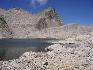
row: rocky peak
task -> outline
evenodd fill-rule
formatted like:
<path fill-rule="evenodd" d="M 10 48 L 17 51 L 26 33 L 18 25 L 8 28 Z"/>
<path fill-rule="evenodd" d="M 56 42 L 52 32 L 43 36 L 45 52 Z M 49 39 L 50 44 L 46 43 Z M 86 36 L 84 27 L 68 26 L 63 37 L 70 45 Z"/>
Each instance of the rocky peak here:
<path fill-rule="evenodd" d="M 43 11 L 37 14 L 36 16 L 38 20 L 38 22 L 36 24 L 36 28 L 39 27 L 40 30 L 44 28 L 57 27 L 64 25 L 63 21 L 61 21 L 59 16 L 54 8 L 48 7 L 50 8 L 46 9 Z M 42 20 L 43 19 L 45 20 Z M 39 26 L 37 26 L 37 25 L 38 25 Z"/>
<path fill-rule="evenodd" d="M 8 13 L 17 13 L 15 14 L 20 13 L 27 13 L 29 12 L 22 10 L 24 9 L 18 8 L 13 8 L 6 11 L 10 12 Z M 31 13 L 30 12 L 30 14 L 31 14 Z"/>
<path fill-rule="evenodd" d="M 51 7 L 48 8 L 43 11 L 42 11 L 40 15 L 41 15 L 41 14 L 45 16 L 46 19 L 52 20 L 56 22 L 60 25 L 64 25 L 63 20 L 61 21 L 59 16 L 55 9 Z"/>
<path fill-rule="evenodd" d="M 56 16 L 56 12 L 55 9 L 51 8 L 49 8 L 45 10 L 45 15 L 46 15 L 49 20 L 50 18 L 50 20 Z"/>

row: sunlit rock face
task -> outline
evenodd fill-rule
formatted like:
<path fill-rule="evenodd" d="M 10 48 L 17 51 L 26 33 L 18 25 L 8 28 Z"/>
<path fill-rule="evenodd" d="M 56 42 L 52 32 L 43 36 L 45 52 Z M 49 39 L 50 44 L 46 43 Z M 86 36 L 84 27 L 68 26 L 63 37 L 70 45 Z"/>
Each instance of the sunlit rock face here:
<path fill-rule="evenodd" d="M 3 34 L 1 38 L 31 38 L 35 37 L 38 32 L 38 31 L 48 28 L 54 27 L 58 27 L 63 25 L 63 21 L 60 21 L 59 17 L 53 8 L 49 8 L 44 10 L 44 11 L 41 12 L 36 14 L 32 14 L 28 12 L 21 9 L 18 9 L 15 8 L 7 10 L 1 9 L 0 10 L 0 17 L 2 18 L 3 15 L 3 18 L 6 23 L 8 28 L 8 32 L 4 34 L 7 34 L 5 35 Z M 11 30 L 13 34 L 9 36 L 7 33 L 10 33 Z M 5 32 L 5 31 L 2 31 L 3 29 L 4 28 L 6 27 L 2 27 L 2 28 L 1 31 L 3 32 Z M 0 24 L 2 23 L 1 21 Z"/>

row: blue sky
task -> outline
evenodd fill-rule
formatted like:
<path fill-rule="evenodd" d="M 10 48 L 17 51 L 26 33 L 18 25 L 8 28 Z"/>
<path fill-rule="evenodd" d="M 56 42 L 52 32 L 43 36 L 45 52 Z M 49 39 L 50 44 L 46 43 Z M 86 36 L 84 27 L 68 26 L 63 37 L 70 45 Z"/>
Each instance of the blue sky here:
<path fill-rule="evenodd" d="M 93 25 L 93 0 L 0 0 L 0 8 L 3 8 L 7 9 L 15 7 L 20 8 L 21 8 L 30 12 L 35 13 L 39 12 L 46 8 L 51 7 L 55 8 L 55 9 L 61 18 L 62 19 L 63 19 L 65 24 L 73 23 L 77 23 L 83 25 Z"/>

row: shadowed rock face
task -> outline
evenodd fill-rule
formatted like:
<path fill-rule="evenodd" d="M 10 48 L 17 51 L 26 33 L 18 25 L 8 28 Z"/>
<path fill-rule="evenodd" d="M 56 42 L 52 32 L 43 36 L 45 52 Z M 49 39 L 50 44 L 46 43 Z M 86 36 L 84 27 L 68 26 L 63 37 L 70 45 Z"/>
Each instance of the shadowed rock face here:
<path fill-rule="evenodd" d="M 12 38 L 12 36 L 13 32 L 12 32 L 4 18 L 4 16 L 1 16 L 0 19 L 0 27 L 2 31 L 2 35 L 5 37 Z"/>
<path fill-rule="evenodd" d="M 1 38 L 26 38 L 30 37 L 28 38 L 32 38 L 36 35 L 33 34 L 38 31 L 39 29 L 39 31 L 43 29 L 54 27 L 58 27 L 64 24 L 63 23 L 63 22 L 60 21 L 59 17 L 56 12 L 53 8 L 49 8 L 37 14 L 32 14 L 28 12 L 21 10 L 23 9 L 18 9 L 14 8 L 13 9 L 7 10 L 0 9 L 0 16 L 4 15 L 2 16 L 4 16 L 3 18 L 6 23 L 7 23 L 7 28 L 6 27 L 4 27 L 2 27 L 1 31 L 0 29 L 0 33 L 2 33 L 3 35 L 0 35 Z M 4 35 L 5 30 L 5 28 L 6 28 L 6 30 L 8 30 Z M 14 33 L 13 35 L 10 33 Z"/>
<path fill-rule="evenodd" d="M 48 27 L 47 25 L 46 18 L 41 18 L 36 25 L 36 27 L 35 28 L 39 30 L 41 30 Z"/>

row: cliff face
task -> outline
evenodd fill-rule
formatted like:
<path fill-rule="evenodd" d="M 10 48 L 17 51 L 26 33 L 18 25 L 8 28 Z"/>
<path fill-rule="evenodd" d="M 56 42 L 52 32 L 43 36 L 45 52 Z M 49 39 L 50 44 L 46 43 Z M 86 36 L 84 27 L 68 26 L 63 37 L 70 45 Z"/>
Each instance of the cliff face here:
<path fill-rule="evenodd" d="M 6 10 L 0 9 L 0 17 L 2 18 L 3 15 L 3 20 L 5 21 L 0 20 L 1 21 L 0 24 L 2 28 L 0 30 L 0 37 L 3 38 L 29 38 L 27 37 L 31 38 L 35 37 L 36 32 L 35 34 L 35 32 L 40 31 L 43 29 L 54 27 L 58 27 L 64 24 L 62 23 L 64 22 L 61 22 L 57 14 L 53 8 L 49 8 L 37 14 L 32 14 L 28 12 L 24 11 L 21 9 L 17 9 L 13 8 L 15 9 Z M 1 24 L 5 25 L 4 27 L 3 28 Z M 7 23 L 5 24 L 3 22 Z"/>

